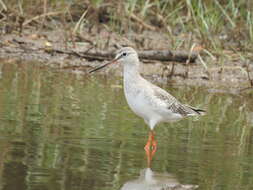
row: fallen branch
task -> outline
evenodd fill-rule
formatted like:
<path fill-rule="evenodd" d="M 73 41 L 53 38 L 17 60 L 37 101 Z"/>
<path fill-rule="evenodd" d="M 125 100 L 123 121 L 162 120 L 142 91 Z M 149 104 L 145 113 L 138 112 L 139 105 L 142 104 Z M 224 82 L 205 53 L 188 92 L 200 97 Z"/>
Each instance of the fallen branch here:
<path fill-rule="evenodd" d="M 31 48 L 33 46 L 37 48 L 30 51 L 33 51 L 45 49 L 48 53 L 57 53 L 76 56 L 76 57 L 83 58 L 87 59 L 89 61 L 98 60 L 100 61 L 109 60 L 113 59 L 115 55 L 115 51 L 107 51 L 95 50 L 90 47 L 84 51 L 82 48 L 82 50 L 77 47 L 70 50 L 66 49 L 58 48 L 53 46 L 49 48 L 49 50 L 43 45 L 38 43 L 32 45 L 32 43 L 36 43 L 34 41 L 28 40 L 21 38 L 17 38 L 13 39 L 13 41 L 18 44 L 22 43 L 24 47 L 26 45 Z M 142 50 L 144 51 L 138 51 L 139 57 L 139 58 L 145 61 L 147 60 L 150 61 L 157 61 L 166 62 L 170 61 L 186 63 L 195 62 L 198 56 L 198 52 L 193 51 L 189 53 L 190 52 L 183 51 L 161 50 Z"/>
<path fill-rule="evenodd" d="M 139 57 L 140 59 L 151 60 L 161 61 L 163 62 L 170 61 L 181 62 L 185 63 L 187 60 L 192 63 L 193 62 L 195 61 L 197 57 L 197 53 L 192 52 L 190 56 L 189 53 L 185 51 L 180 51 L 160 50 L 147 50 L 145 51 L 138 51 Z M 89 51 L 91 52 L 84 52 L 86 53 L 78 52 L 78 54 L 84 58 L 95 60 L 107 60 L 111 59 L 115 56 L 115 52 L 93 51 Z"/>
<path fill-rule="evenodd" d="M 195 61 L 197 57 L 197 53 L 193 52 L 190 55 L 189 52 L 183 51 L 162 50 L 150 50 L 148 51 L 139 51 L 139 57 L 142 59 L 154 60 L 161 61 L 167 61 L 184 62 L 184 63 L 188 60 L 189 62 L 193 62 Z"/>
<path fill-rule="evenodd" d="M 180 51 L 160 50 L 149 50 L 147 51 L 140 51 L 138 52 L 139 56 L 140 59 L 149 60 L 153 60 L 165 62 L 168 61 L 182 62 L 184 63 L 187 61 L 193 63 L 196 59 L 198 55 L 193 52 L 189 57 L 189 53 L 185 51 Z M 74 54 L 80 57 L 88 59 L 89 61 L 94 60 L 98 60 L 100 61 L 113 59 L 115 55 L 115 52 L 94 51 L 82 52 L 74 51 L 69 51 L 57 49 L 52 49 L 59 53 L 68 53 Z"/>

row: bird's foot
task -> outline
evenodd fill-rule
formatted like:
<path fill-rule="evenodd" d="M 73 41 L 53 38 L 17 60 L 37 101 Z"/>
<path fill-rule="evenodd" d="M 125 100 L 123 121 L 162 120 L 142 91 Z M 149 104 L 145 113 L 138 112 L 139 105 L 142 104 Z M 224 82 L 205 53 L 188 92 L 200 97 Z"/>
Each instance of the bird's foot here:
<path fill-rule="evenodd" d="M 146 152 L 149 152 L 151 147 L 151 145 L 150 141 L 148 141 L 145 146 L 144 148 Z"/>
<path fill-rule="evenodd" d="M 147 142 L 144 148 L 146 152 L 150 152 L 150 150 L 153 155 L 156 151 L 157 149 L 157 142 L 154 137 L 154 132 L 151 130 L 149 134 L 149 137 Z"/>
<path fill-rule="evenodd" d="M 153 139 L 151 148 L 152 152 L 151 155 L 152 153 L 152 157 L 154 155 L 157 150 L 157 141 Z"/>
<path fill-rule="evenodd" d="M 144 148 L 146 153 L 147 159 L 147 163 L 148 167 L 151 167 L 151 162 L 153 158 L 153 156 L 154 156 L 157 149 L 157 141 L 153 140 L 154 141 L 148 141 L 145 147 Z"/>
<path fill-rule="evenodd" d="M 148 141 L 145 146 L 144 148 L 147 154 L 152 156 L 153 158 L 153 156 L 157 150 L 157 141 L 153 139 L 152 141 Z"/>

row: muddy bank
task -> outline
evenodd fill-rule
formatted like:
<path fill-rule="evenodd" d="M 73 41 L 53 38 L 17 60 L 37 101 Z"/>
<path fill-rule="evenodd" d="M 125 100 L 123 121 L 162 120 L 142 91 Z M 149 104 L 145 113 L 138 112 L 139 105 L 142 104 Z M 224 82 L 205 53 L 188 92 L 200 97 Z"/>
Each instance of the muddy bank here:
<path fill-rule="evenodd" d="M 125 38 L 117 35 L 113 33 L 109 33 L 105 31 L 96 36 L 89 36 L 85 37 L 90 41 L 77 40 L 73 43 L 64 41 L 64 32 L 61 30 L 57 30 L 53 31 L 47 31 L 35 34 L 30 31 L 21 36 L 12 34 L 1 36 L 0 47 L 0 58 L 11 58 L 27 60 L 35 60 L 40 62 L 45 65 L 59 69 L 71 71 L 80 71 L 87 75 L 89 70 L 109 60 L 105 59 L 87 58 L 77 52 L 85 52 L 96 49 L 105 51 L 106 52 L 114 52 L 117 48 L 115 44 L 125 44 L 136 47 L 136 44 L 132 44 Z M 192 64 L 165 61 L 143 60 L 144 64 L 143 63 L 142 73 L 147 77 L 156 82 L 183 85 L 207 86 L 208 88 L 223 89 L 233 89 L 242 90 L 251 86 L 253 74 L 253 65 L 247 62 L 243 63 L 237 59 L 231 60 L 225 60 L 222 65 L 218 64 L 220 58 L 208 56 L 200 52 L 200 56 Z M 154 33 L 153 38 L 149 38 L 149 45 L 158 42 L 160 49 L 164 49 L 168 41 L 166 37 L 162 35 L 158 35 Z M 112 67 L 98 73 L 99 74 L 106 74 L 121 75 L 121 67 Z M 109 40 L 102 39 L 103 35 L 105 37 L 111 36 Z M 99 42 L 96 46 L 92 43 Z"/>

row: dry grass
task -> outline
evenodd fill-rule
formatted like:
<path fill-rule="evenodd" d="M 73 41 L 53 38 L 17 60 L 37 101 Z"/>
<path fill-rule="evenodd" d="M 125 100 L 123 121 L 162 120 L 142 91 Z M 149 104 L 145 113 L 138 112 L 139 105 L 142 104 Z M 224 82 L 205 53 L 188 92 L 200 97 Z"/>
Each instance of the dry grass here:
<path fill-rule="evenodd" d="M 73 33 L 77 35 L 85 28 L 89 28 L 89 32 L 94 28 L 107 27 L 108 30 L 116 32 L 119 34 L 126 34 L 130 31 L 137 33 L 141 33 L 145 30 L 151 30 L 166 33 L 171 42 L 170 44 L 172 49 L 190 49 L 195 43 L 204 48 L 206 55 L 219 56 L 225 56 L 232 59 L 231 55 L 224 53 L 228 50 L 232 54 L 237 54 L 240 52 L 239 60 L 242 56 L 244 60 L 252 60 L 251 53 L 253 42 L 253 4 L 251 0 L 209 0 L 205 1 L 199 0 L 173 0 L 169 1 L 165 0 L 130 0 L 126 1 L 120 0 L 92 0 L 88 1 L 76 0 L 71 1 L 63 0 L 17 0 L 9 0 L 7 4 L 0 0 L 0 33 L 4 34 L 17 31 L 21 34 L 24 27 L 35 27 L 36 29 L 47 28 L 52 29 L 57 26 L 62 26 L 68 33 Z"/>

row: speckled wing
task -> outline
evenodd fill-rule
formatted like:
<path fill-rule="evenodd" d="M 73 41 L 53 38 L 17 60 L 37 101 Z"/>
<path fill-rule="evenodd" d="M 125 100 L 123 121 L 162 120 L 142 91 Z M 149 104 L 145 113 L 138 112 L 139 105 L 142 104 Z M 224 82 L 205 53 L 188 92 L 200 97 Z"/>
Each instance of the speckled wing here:
<path fill-rule="evenodd" d="M 204 110 L 202 110 L 183 104 L 182 104 L 174 97 L 164 90 L 158 87 L 154 86 L 153 85 L 154 91 L 154 96 L 159 99 L 159 100 L 165 104 L 166 108 L 174 113 L 181 114 L 179 115 L 186 116 L 197 115 L 201 115 L 200 111 L 201 112 L 204 112 Z"/>
<path fill-rule="evenodd" d="M 153 85 L 152 88 L 153 88 L 154 96 L 162 102 L 164 103 L 166 107 L 170 107 L 172 104 L 177 103 L 178 103 L 178 100 L 174 97 L 164 90 L 158 87 Z"/>
<path fill-rule="evenodd" d="M 198 112 L 193 109 L 195 108 L 182 104 L 178 103 L 174 103 L 169 107 L 167 108 L 173 111 L 171 112 L 177 113 L 183 116 L 199 115 L 199 113 Z"/>

